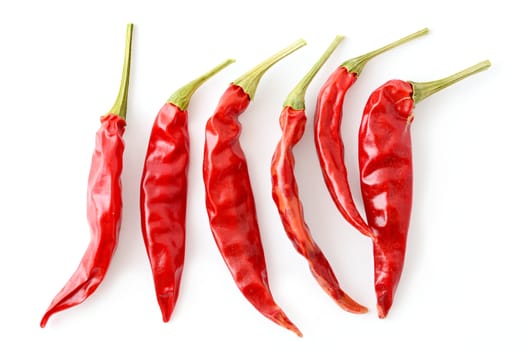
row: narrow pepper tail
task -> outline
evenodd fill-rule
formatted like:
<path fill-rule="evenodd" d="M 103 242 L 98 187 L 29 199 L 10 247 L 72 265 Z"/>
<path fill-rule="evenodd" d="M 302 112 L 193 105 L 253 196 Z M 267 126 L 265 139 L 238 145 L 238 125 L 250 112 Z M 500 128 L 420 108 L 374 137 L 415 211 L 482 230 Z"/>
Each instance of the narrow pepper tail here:
<path fill-rule="evenodd" d="M 317 281 L 328 295 L 329 294 L 336 303 L 343 309 L 348 312 L 360 314 L 368 312 L 368 309 L 354 300 L 340 288 L 338 281 L 328 261 L 320 249 L 316 245 L 307 250 L 307 257 L 311 272 Z"/>
<path fill-rule="evenodd" d="M 279 325 L 295 333 L 295 334 L 300 337 L 304 337 L 301 331 L 291 322 L 284 312 L 280 310 L 280 312 L 268 318 L 270 319 Z"/>
<path fill-rule="evenodd" d="M 303 336 L 301 332 L 293 322 L 288 317 L 282 309 L 276 302 L 270 292 L 266 275 L 264 275 L 262 280 L 255 284 L 255 278 L 249 278 L 253 282 L 249 285 L 244 286 L 238 285 L 239 289 L 249 302 L 264 316 L 278 325 L 293 332 L 299 337 Z"/>
<path fill-rule="evenodd" d="M 374 242 L 374 267 L 375 265 L 374 281 L 377 304 L 378 318 L 385 318 L 388 314 L 392 306 L 400 279 L 403 271 L 404 265 L 405 248 L 406 244 L 405 237 L 401 237 L 394 241 Z"/>
<path fill-rule="evenodd" d="M 162 314 L 162 318 L 165 323 L 169 322 L 172 314 L 175 308 L 176 302 L 178 297 L 179 287 L 178 288 L 164 294 L 157 294 L 157 300 Z"/>
<path fill-rule="evenodd" d="M 393 301 L 393 294 L 387 291 L 382 291 L 377 294 L 377 307 L 378 317 L 382 319 L 386 318 L 392 305 Z"/>
<path fill-rule="evenodd" d="M 62 289 L 52 302 L 45 313 L 41 320 L 40 325 L 41 329 L 45 327 L 50 317 L 54 314 L 80 304 L 90 296 L 100 284 L 102 282 L 103 276 L 90 276 L 82 281 L 75 281 L 75 279 L 80 273 L 76 272 L 69 281 L 75 283 L 75 287 L 71 288 L 70 282 Z M 83 267 L 79 267 L 79 269 L 84 269 Z"/>

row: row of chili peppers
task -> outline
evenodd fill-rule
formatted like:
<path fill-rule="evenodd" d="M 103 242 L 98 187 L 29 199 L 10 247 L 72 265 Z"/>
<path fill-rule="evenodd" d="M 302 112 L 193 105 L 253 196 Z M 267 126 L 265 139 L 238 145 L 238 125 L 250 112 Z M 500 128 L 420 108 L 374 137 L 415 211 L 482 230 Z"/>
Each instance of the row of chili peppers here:
<path fill-rule="evenodd" d="M 372 92 L 365 106 L 359 132 L 359 173 L 366 220 L 359 213 L 350 189 L 344 157 L 344 145 L 340 132 L 344 100 L 349 89 L 358 78 L 367 62 L 375 56 L 427 33 L 426 28 L 378 49 L 346 61 L 331 74 L 320 90 L 314 116 L 315 144 L 325 183 L 333 200 L 343 217 L 361 233 L 372 239 L 374 260 L 374 280 L 379 318 L 384 318 L 390 309 L 403 268 L 412 201 L 412 154 L 410 128 L 415 104 L 450 84 L 489 67 L 490 61 L 484 61 L 444 79 L 425 83 L 391 80 Z M 213 237 L 236 284 L 245 297 L 266 317 L 301 336 L 300 332 L 274 300 L 269 287 L 265 260 L 246 160 L 239 141 L 241 126 L 238 120 L 254 97 L 260 79 L 271 66 L 306 44 L 305 40 L 299 40 L 266 60 L 230 84 L 220 100 L 215 112 L 207 121 L 203 163 L 203 175 L 206 193 L 206 206 Z M 187 179 L 189 160 L 188 106 L 192 95 L 200 85 L 234 60 L 226 60 L 208 72 L 176 91 L 163 106 L 155 119 L 147 148 L 140 188 L 141 229 L 153 276 L 157 298 L 164 322 L 168 322 L 176 304 L 185 258 Z M 118 241 L 122 205 L 120 177 L 122 169 L 133 25 L 127 27 L 125 58 L 119 94 L 113 107 L 101 120 L 89 175 L 87 213 L 91 234 L 90 244 L 76 271 L 54 299 L 41 320 L 41 327 L 45 327 L 50 315 L 81 303 L 95 291 L 105 276 Z M 286 98 L 279 120 L 282 133 L 271 161 L 272 195 L 285 230 L 294 247 L 307 261 L 313 275 L 320 285 L 341 308 L 352 313 L 364 313 L 368 310 L 342 290 L 330 264 L 313 238 L 305 221 L 294 172 L 295 160 L 292 151 L 303 135 L 306 123 L 305 94 L 311 81 L 342 40 L 343 36 L 337 36 L 317 62 Z"/>

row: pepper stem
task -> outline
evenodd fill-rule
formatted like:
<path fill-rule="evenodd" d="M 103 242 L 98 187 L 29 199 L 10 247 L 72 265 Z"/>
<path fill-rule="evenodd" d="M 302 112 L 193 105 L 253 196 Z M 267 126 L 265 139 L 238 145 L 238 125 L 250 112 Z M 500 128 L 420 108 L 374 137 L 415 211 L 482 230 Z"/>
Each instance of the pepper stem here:
<path fill-rule="evenodd" d="M 344 62 L 341 66 L 345 67 L 350 73 L 356 73 L 357 76 L 360 75 L 364 67 L 369 61 L 371 59 L 387 51 L 428 33 L 430 29 L 425 28 L 418 31 L 378 49 L 357 57 L 348 60 Z"/>
<path fill-rule="evenodd" d="M 300 39 L 295 42 L 289 46 L 278 52 L 274 55 L 270 57 L 234 81 L 233 84 L 241 87 L 251 100 L 253 99 L 259 82 L 264 73 L 272 66 L 276 63 L 282 59 L 295 51 L 300 48 L 306 45 L 306 40 Z"/>
<path fill-rule="evenodd" d="M 337 35 L 333 41 L 324 53 L 310 70 L 295 87 L 289 94 L 286 99 L 283 105 L 284 107 L 288 106 L 295 110 L 305 110 L 305 96 L 307 88 L 315 76 L 321 68 L 344 38 L 345 36 Z"/>
<path fill-rule="evenodd" d="M 172 94 L 168 100 L 171 103 L 183 110 L 187 110 L 191 98 L 194 93 L 204 82 L 227 66 L 236 61 L 232 59 L 227 59 L 209 71 L 192 81 L 182 87 Z"/>
<path fill-rule="evenodd" d="M 484 70 L 490 67 L 491 63 L 488 59 L 461 71 L 450 76 L 439 80 L 428 82 L 409 82 L 413 88 L 413 97 L 414 103 L 418 103 L 429 96 L 461 80 L 471 75 L 475 74 Z"/>
<path fill-rule="evenodd" d="M 120 86 L 117 98 L 113 106 L 109 112 L 109 114 L 113 114 L 118 116 L 122 118 L 122 119 L 126 119 L 127 105 L 128 92 L 130 72 L 131 54 L 132 45 L 133 23 L 126 24 L 127 25 L 124 61 Z"/>

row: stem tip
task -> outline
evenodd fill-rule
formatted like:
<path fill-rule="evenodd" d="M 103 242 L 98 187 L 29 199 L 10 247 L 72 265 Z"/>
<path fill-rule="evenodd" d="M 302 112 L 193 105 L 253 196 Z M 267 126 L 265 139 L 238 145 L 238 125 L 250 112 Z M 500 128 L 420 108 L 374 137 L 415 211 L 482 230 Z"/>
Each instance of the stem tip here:
<path fill-rule="evenodd" d="M 413 97 L 414 103 L 417 103 L 428 97 L 433 94 L 449 86 L 472 75 L 487 69 L 491 66 L 491 62 L 489 60 L 485 60 L 467 68 L 450 76 L 438 80 L 427 82 L 415 82 L 411 81 L 409 82 L 413 88 Z"/>
<path fill-rule="evenodd" d="M 182 87 L 172 94 L 168 101 L 169 102 L 177 106 L 182 110 L 187 110 L 191 98 L 194 93 L 204 82 L 227 66 L 231 64 L 236 61 L 233 59 L 227 59 L 210 70 Z"/>
<path fill-rule="evenodd" d="M 321 68 L 345 37 L 341 35 L 337 35 L 326 50 L 319 59 L 302 79 L 289 94 L 286 99 L 283 105 L 285 107 L 289 106 L 296 110 L 305 110 L 305 94 L 308 86 Z"/>
<path fill-rule="evenodd" d="M 249 97 L 252 100 L 256 91 L 259 82 L 264 73 L 272 66 L 279 61 L 292 53 L 307 44 L 304 39 L 299 39 L 292 44 L 265 60 L 251 70 L 247 72 L 232 83 L 235 85 L 240 86 Z"/>
<path fill-rule="evenodd" d="M 365 65 L 373 58 L 385 52 L 410 41 L 426 34 L 429 32 L 429 28 L 425 28 L 420 30 L 402 38 L 384 46 L 380 48 L 365 54 L 348 60 L 344 62 L 341 66 L 345 67 L 350 73 L 354 73 L 359 76 Z"/>

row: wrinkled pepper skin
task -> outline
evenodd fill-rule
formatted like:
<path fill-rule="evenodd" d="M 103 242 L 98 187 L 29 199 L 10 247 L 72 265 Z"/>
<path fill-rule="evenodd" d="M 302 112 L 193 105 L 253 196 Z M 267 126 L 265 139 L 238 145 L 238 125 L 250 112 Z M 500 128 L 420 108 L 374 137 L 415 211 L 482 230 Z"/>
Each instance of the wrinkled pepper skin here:
<path fill-rule="evenodd" d="M 365 106 L 359 132 L 359 168 L 362 194 L 368 222 L 373 231 L 374 275 L 378 314 L 380 318 L 385 318 L 390 310 L 403 269 L 412 205 L 413 180 L 411 134 L 411 124 L 414 119 L 413 110 L 416 103 L 467 77 L 487 69 L 491 66 L 490 60 L 485 60 L 442 79 L 426 82 L 391 80 L 374 91 L 370 96 Z"/>
<path fill-rule="evenodd" d="M 363 55 L 355 57 L 346 61 L 338 67 L 323 86 L 319 93 L 315 115 L 315 143 L 325 181 L 332 198 L 340 212 L 348 222 L 364 235 L 371 238 L 375 236 L 358 211 L 354 203 L 348 180 L 348 175 L 345 164 L 343 143 L 340 132 L 343 109 L 343 104 L 346 93 L 355 82 L 368 62 L 373 58 L 383 53 L 428 33 L 428 27 L 420 30 Z"/>
<path fill-rule="evenodd" d="M 345 219 L 360 232 L 368 237 L 372 235 L 371 231 L 357 209 L 351 193 L 344 156 L 345 152 L 341 132 L 341 126 L 344 100 L 347 92 L 357 79 L 357 73 L 348 71 L 345 67 L 339 66 L 330 76 L 321 88 L 317 100 L 314 123 L 315 145 L 325 183 L 336 206 Z"/>
<path fill-rule="evenodd" d="M 274 301 L 269 286 L 265 259 L 257 219 L 256 209 L 245 156 L 239 141 L 241 126 L 238 119 L 250 103 L 250 97 L 239 85 L 231 84 L 221 98 L 214 114 L 207 122 L 204 154 L 203 173 L 206 192 L 206 206 L 213 237 L 239 289 L 257 310 L 274 322 L 300 335 L 302 334 Z"/>
<path fill-rule="evenodd" d="M 413 180 L 411 138 L 410 128 L 413 117 L 414 102 L 412 98 L 412 87 L 410 83 L 398 80 L 391 80 L 372 93 L 365 106 L 359 133 L 359 164 L 362 195 L 368 222 L 374 233 L 373 242 L 374 264 L 374 281 L 377 300 L 378 315 L 381 319 L 386 316 L 392 305 L 397 286 L 401 276 L 404 263 L 407 237 L 410 221 L 412 201 L 412 184 Z"/>
<path fill-rule="evenodd" d="M 184 265 L 185 251 L 187 192 L 189 154 L 188 112 L 167 101 L 161 109 L 155 119 L 151 132 L 141 180 L 140 195 L 141 226 L 145 245 L 151 266 L 157 298 L 162 314 L 164 322 L 168 322 L 175 307 L 179 292 L 179 288 Z"/>
<path fill-rule="evenodd" d="M 158 303 L 164 322 L 168 322 L 175 308 L 179 293 L 185 258 L 186 224 L 187 197 L 188 187 L 188 170 L 190 157 L 188 123 L 188 108 L 191 99 L 196 90 L 211 77 L 230 64 L 235 61 L 228 59 L 176 90 L 162 107 L 155 118 L 151 131 L 146 153 L 140 185 L 140 205 L 141 229 L 146 250 L 150 264 Z"/>
<path fill-rule="evenodd" d="M 50 316 L 58 312 L 80 304 L 96 290 L 102 281 L 109 267 L 112 257 L 117 245 L 121 221 L 122 200 L 121 195 L 121 177 L 124 146 L 123 137 L 126 121 L 117 115 L 109 114 L 101 118 L 101 126 L 96 135 L 95 149 L 92 158 L 87 191 L 87 216 L 91 234 L 91 239 L 88 247 L 77 269 L 63 288 L 52 301 L 41 321 L 41 327 L 45 327 Z"/>
<path fill-rule="evenodd" d="M 118 242 L 118 237 L 121 224 L 122 199 L 120 178 L 123 166 L 124 141 L 123 136 L 125 131 L 131 60 L 133 23 L 128 23 L 126 29 L 125 53 L 120 85 L 118 94 L 114 104 L 108 113 L 101 117 L 101 125 L 96 135 L 95 149 L 92 156 L 91 165 L 88 181 L 87 198 L 87 217 L 91 234 L 90 242 L 84 255 L 78 267 L 66 284 L 54 298 L 41 320 L 40 327 L 45 327 L 51 315 L 79 304 L 88 298 L 100 285 L 106 274 Z"/>
<path fill-rule="evenodd" d="M 306 122 L 305 110 L 296 110 L 289 106 L 285 106 L 280 116 L 280 126 L 282 130 L 282 136 L 273 155 L 271 168 L 272 188 L 272 195 L 277 207 L 286 233 L 296 249 L 308 262 L 311 272 L 326 293 L 330 295 L 340 307 L 347 311 L 355 313 L 366 313 L 368 309 L 357 303 L 340 288 L 339 283 L 327 259 L 312 237 L 309 228 L 304 220 L 303 209 L 298 192 L 298 188 L 294 173 L 295 161 L 292 148 L 300 141 L 304 133 Z"/>

